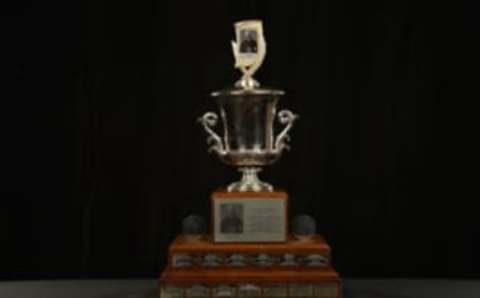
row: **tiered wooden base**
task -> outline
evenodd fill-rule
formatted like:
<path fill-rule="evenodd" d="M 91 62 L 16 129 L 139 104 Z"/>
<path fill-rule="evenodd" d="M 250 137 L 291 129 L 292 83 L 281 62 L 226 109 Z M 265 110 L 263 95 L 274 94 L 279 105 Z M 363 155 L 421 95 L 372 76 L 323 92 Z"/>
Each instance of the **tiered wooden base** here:
<path fill-rule="evenodd" d="M 315 298 L 340 298 L 341 281 L 337 273 L 330 264 L 331 254 L 330 247 L 321 236 L 316 235 L 301 239 L 288 236 L 288 194 L 282 191 L 266 192 L 229 192 L 220 190 L 212 193 L 212 236 L 178 236 L 169 249 L 168 264 L 160 279 L 160 298 L 213 298 L 272 297 L 285 298 L 292 297 Z"/>
<path fill-rule="evenodd" d="M 230 244 L 213 242 L 211 236 L 203 239 L 193 239 L 179 235 L 169 249 L 169 264 L 161 276 L 160 281 L 160 298 L 173 298 L 206 297 L 210 298 L 231 297 L 299 297 L 336 298 L 340 297 L 341 281 L 337 273 L 330 264 L 330 248 L 321 236 L 315 236 L 306 240 L 296 240 L 291 237 L 284 243 L 242 243 Z"/>

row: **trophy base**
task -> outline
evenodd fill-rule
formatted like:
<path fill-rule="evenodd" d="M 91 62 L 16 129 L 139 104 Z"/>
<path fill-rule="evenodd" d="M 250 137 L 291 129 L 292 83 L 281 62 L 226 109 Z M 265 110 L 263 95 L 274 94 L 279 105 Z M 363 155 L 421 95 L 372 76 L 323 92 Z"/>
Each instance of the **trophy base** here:
<path fill-rule="evenodd" d="M 285 243 L 242 243 L 218 244 L 213 241 L 212 235 L 206 235 L 203 240 L 193 243 L 183 236 L 178 236 L 169 249 L 168 265 L 162 274 L 159 281 L 160 298 L 313 298 L 338 298 L 342 297 L 341 291 L 342 283 L 340 276 L 331 264 L 331 250 L 324 238 L 319 235 L 312 236 L 311 242 L 299 242 L 290 236 Z"/>
<path fill-rule="evenodd" d="M 232 183 L 227 187 L 227 192 L 272 192 L 274 187 L 270 184 L 262 181 L 258 178 L 258 174 L 262 169 L 258 167 L 242 167 L 238 169 L 242 173 L 242 177 L 240 181 Z"/>

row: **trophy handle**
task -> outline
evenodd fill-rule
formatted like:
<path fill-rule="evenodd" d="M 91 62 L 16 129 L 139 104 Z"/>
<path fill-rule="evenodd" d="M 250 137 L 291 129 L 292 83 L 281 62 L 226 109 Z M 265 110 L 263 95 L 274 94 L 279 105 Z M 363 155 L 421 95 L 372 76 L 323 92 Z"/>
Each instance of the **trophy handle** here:
<path fill-rule="evenodd" d="M 281 124 L 285 124 L 286 125 L 279 135 L 276 137 L 275 144 L 275 151 L 279 152 L 283 151 L 283 149 L 289 150 L 290 148 L 288 144 L 287 143 L 290 139 L 288 133 L 292 127 L 294 122 L 299 116 L 295 114 L 289 110 L 281 110 L 278 114 L 278 119 Z"/>
<path fill-rule="evenodd" d="M 203 116 L 198 118 L 198 121 L 209 135 L 207 139 L 207 144 L 210 145 L 208 152 L 214 151 L 221 155 L 225 155 L 226 153 L 222 140 L 218 134 L 214 132 L 211 128 L 217 125 L 218 119 L 218 115 L 213 112 L 206 112 Z"/>

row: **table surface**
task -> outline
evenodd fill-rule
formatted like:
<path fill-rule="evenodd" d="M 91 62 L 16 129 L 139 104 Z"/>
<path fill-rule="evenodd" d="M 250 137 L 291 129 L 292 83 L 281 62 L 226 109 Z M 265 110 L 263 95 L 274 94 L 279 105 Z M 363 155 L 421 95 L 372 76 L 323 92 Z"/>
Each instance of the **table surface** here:
<path fill-rule="evenodd" d="M 157 297 L 157 279 L 116 279 L 114 280 L 70 280 L 26 281 L 0 281 L 0 298 L 6 298 L 75 298 L 150 298 Z M 344 298 L 471 298 L 480 298 L 480 280 L 453 280 L 431 279 L 345 279 L 343 289 Z"/>

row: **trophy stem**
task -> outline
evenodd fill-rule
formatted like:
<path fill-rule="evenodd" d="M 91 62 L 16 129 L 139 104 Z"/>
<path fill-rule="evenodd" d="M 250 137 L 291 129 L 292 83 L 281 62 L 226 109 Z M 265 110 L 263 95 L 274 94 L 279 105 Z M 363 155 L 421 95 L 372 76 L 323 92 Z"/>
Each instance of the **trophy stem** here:
<path fill-rule="evenodd" d="M 240 167 L 238 170 L 242 173 L 242 177 L 240 181 L 230 184 L 227 189 L 230 192 L 236 192 L 234 191 L 242 192 L 255 191 L 253 192 L 267 191 L 271 192 L 273 189 L 272 185 L 265 182 L 260 181 L 257 174 L 263 169 L 259 167 Z"/>

